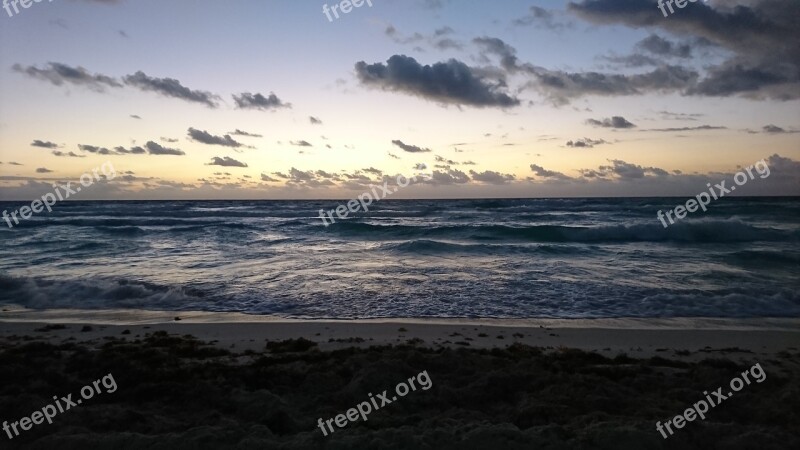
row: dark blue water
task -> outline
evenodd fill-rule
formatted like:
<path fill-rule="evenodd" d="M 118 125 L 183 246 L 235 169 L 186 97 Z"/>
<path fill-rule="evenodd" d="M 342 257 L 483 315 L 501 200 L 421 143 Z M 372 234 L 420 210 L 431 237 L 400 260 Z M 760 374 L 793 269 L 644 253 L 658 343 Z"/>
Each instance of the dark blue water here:
<path fill-rule="evenodd" d="M 42 214 L 13 228 L 0 228 L 0 303 L 45 308 L 237 311 L 254 314 L 320 318 L 417 317 L 800 317 L 800 198 L 732 199 L 715 201 L 707 213 L 698 212 L 665 230 L 656 217 L 656 211 L 674 208 L 686 199 L 540 199 L 522 200 L 382 201 L 365 214 L 356 214 L 327 228 L 317 216 L 320 209 L 330 210 L 341 203 L 334 201 L 299 201 L 63 202 L 51 214 Z M 23 205 L 5 202 L 0 207 L 11 210 Z"/>

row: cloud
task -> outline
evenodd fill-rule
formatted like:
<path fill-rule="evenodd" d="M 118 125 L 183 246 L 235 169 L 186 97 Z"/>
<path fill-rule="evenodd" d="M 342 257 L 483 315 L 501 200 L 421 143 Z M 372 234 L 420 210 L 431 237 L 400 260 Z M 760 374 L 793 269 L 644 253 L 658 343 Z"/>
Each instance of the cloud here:
<path fill-rule="evenodd" d="M 445 158 L 438 155 L 435 155 L 435 161 L 449 165 L 458 165 L 459 163 L 453 160 L 450 160 Z"/>
<path fill-rule="evenodd" d="M 781 133 L 785 133 L 787 131 L 786 130 L 780 127 L 773 125 L 770 124 L 763 127 L 763 131 L 766 133 L 775 134 Z"/>
<path fill-rule="evenodd" d="M 572 73 L 563 71 L 540 68 L 531 69 L 536 80 L 535 87 L 556 104 L 566 104 L 573 99 L 589 95 L 606 96 L 618 96 L 639 95 L 650 92 L 665 93 L 680 91 L 693 85 L 699 77 L 698 73 L 691 69 L 673 65 L 665 65 L 648 72 L 630 75 L 602 73 L 593 71 Z"/>
<path fill-rule="evenodd" d="M 355 69 L 360 82 L 364 86 L 378 88 L 383 90 L 408 94 L 439 103 L 480 107 L 496 107 L 505 108 L 519 105 L 520 101 L 503 92 L 506 83 L 502 80 L 492 82 L 480 71 L 454 59 L 429 65 L 422 65 L 413 58 L 403 55 L 393 55 L 385 63 L 368 64 L 363 61 L 356 63 Z"/>
<path fill-rule="evenodd" d="M 318 118 L 313 116 L 309 116 L 309 120 L 312 125 L 321 125 L 323 122 Z"/>
<path fill-rule="evenodd" d="M 175 143 L 179 141 L 179 139 L 163 137 L 161 137 L 160 140 L 164 142 L 171 143 Z"/>
<path fill-rule="evenodd" d="M 516 55 L 516 49 L 506 43 L 502 40 L 498 38 L 484 36 L 472 39 L 474 43 L 483 49 L 482 56 L 488 61 L 488 55 L 495 55 L 500 57 L 500 65 L 502 67 L 510 72 L 515 72 L 519 70 L 518 61 Z"/>
<path fill-rule="evenodd" d="M 568 3 L 568 9 L 580 17 L 595 24 L 607 25 L 620 24 L 633 28 L 658 28 L 673 34 L 696 38 L 715 48 L 727 50 L 728 58 L 721 64 L 708 68 L 706 77 L 697 83 L 686 86 L 685 94 L 701 96 L 742 96 L 750 98 L 787 100 L 800 98 L 800 30 L 797 26 L 797 18 L 800 14 L 800 2 L 793 0 L 744 0 L 709 3 L 697 2 L 666 19 L 659 13 L 654 15 L 655 2 L 648 0 L 581 0 Z M 652 39 L 647 49 L 664 52 L 665 47 Z M 677 46 L 671 49 L 672 54 L 686 51 Z"/>
<path fill-rule="evenodd" d="M 675 113 L 667 111 L 659 111 L 658 113 L 662 119 L 670 120 L 689 121 L 697 121 L 697 118 L 705 116 L 702 114 L 695 114 L 679 113 Z"/>
<path fill-rule="evenodd" d="M 68 84 L 85 87 L 97 92 L 103 92 L 109 87 L 119 88 L 123 86 L 117 79 L 100 74 L 92 74 L 82 67 L 73 67 L 60 63 L 50 62 L 43 68 L 39 68 L 35 66 L 24 67 L 19 64 L 14 64 L 11 70 L 22 73 L 34 78 L 49 82 L 57 86 Z"/>
<path fill-rule="evenodd" d="M 141 117 L 138 115 L 133 114 L 129 116 L 134 119 L 141 120 Z"/>
<path fill-rule="evenodd" d="M 455 33 L 451 27 L 446 26 L 436 29 L 432 34 L 427 36 L 417 32 L 405 37 L 398 31 L 396 27 L 390 24 L 385 30 L 384 34 L 397 44 L 405 45 L 410 44 L 417 44 L 416 51 L 425 51 L 419 45 L 423 44 L 438 51 L 455 50 L 459 50 L 463 48 L 463 44 L 456 40 L 447 36 Z"/>
<path fill-rule="evenodd" d="M 519 62 L 514 48 L 498 38 L 482 37 L 472 40 L 484 49 L 483 56 L 494 55 L 499 56 L 501 67 L 511 74 L 526 74 L 532 78 L 528 85 L 535 88 L 556 105 L 568 104 L 572 99 L 589 95 L 612 96 L 639 95 L 648 92 L 665 93 L 684 89 L 693 84 L 699 76 L 697 72 L 680 66 L 670 65 L 663 65 L 649 72 L 638 74 L 619 74 L 595 72 L 571 72 L 552 70 L 526 63 Z"/>
<path fill-rule="evenodd" d="M 720 130 L 728 128 L 723 126 L 719 126 L 701 125 L 703 126 L 689 127 L 667 128 L 654 129 L 640 130 L 643 131 L 666 132 L 698 131 L 711 130 Z"/>
<path fill-rule="evenodd" d="M 533 26 L 550 30 L 560 30 L 566 28 L 571 27 L 572 23 L 568 21 L 561 21 L 557 20 L 555 12 L 536 6 L 530 6 L 528 15 L 512 21 L 512 24 L 516 26 Z"/>
<path fill-rule="evenodd" d="M 470 182 L 470 177 L 465 173 L 458 170 L 452 169 L 443 171 L 435 170 L 432 172 L 429 180 L 425 181 L 425 183 L 437 185 L 445 185 L 466 184 Z"/>
<path fill-rule="evenodd" d="M 50 149 L 54 149 L 59 147 L 57 144 L 49 141 L 45 141 L 39 140 L 38 139 L 33 141 L 30 145 L 34 147 L 37 147 Z"/>
<path fill-rule="evenodd" d="M 374 175 L 381 176 L 383 173 L 384 172 L 380 170 L 372 167 L 368 168 L 362 170 L 365 172 L 370 173 Z"/>
<path fill-rule="evenodd" d="M 613 116 L 613 117 L 600 120 L 592 119 L 588 119 L 586 123 L 597 127 L 623 129 L 633 128 L 637 126 L 621 116 Z"/>
<path fill-rule="evenodd" d="M 251 133 L 237 129 L 233 132 L 231 132 L 228 134 L 239 136 L 250 137 L 259 138 L 264 137 L 260 134 L 257 134 Z"/>
<path fill-rule="evenodd" d="M 226 156 L 222 158 L 218 157 L 213 157 L 211 162 L 206 165 L 212 165 L 228 167 L 240 167 L 245 168 L 249 166 L 247 164 Z"/>
<path fill-rule="evenodd" d="M 43 167 L 36 169 L 36 173 L 51 173 L 54 171 Z"/>
<path fill-rule="evenodd" d="M 504 184 L 515 180 L 517 178 L 511 174 L 502 174 L 498 172 L 488 170 L 480 173 L 470 170 L 470 174 L 473 180 L 480 182 L 499 185 L 500 184 Z"/>
<path fill-rule="evenodd" d="M 566 147 L 583 148 L 592 148 L 597 145 L 605 144 L 609 143 L 602 139 L 597 140 L 593 140 L 589 138 L 581 138 L 583 139 L 571 140 L 566 143 Z"/>
<path fill-rule="evenodd" d="M 86 156 L 84 155 L 75 154 L 74 152 L 70 151 L 66 153 L 62 152 L 63 151 L 53 150 L 52 154 L 58 157 L 75 157 L 82 158 Z"/>
<path fill-rule="evenodd" d="M 117 154 L 116 152 L 108 149 L 108 148 L 82 144 L 78 144 L 79 150 L 102 155 L 113 155 Z"/>
<path fill-rule="evenodd" d="M 655 34 L 652 34 L 637 43 L 636 46 L 641 49 L 650 53 L 663 57 L 691 58 L 692 54 L 692 47 L 688 44 L 677 44 L 667 40 Z"/>
<path fill-rule="evenodd" d="M 553 171 L 545 169 L 541 166 L 535 164 L 531 164 L 530 167 L 531 169 L 537 177 L 542 178 L 558 180 L 572 180 L 572 178 L 560 172 Z"/>
<path fill-rule="evenodd" d="M 291 104 L 285 103 L 281 100 L 273 93 L 271 93 L 266 97 L 259 93 L 254 94 L 247 92 L 245 92 L 238 95 L 233 95 L 233 98 L 236 104 L 239 109 L 249 109 L 268 110 L 282 108 L 291 108 Z"/>
<path fill-rule="evenodd" d="M 60 63 L 49 62 L 44 68 L 33 66 L 24 67 L 19 64 L 13 64 L 12 70 L 25 74 L 31 77 L 49 82 L 57 86 L 68 84 L 86 87 L 97 92 L 105 92 L 108 87 L 120 88 L 125 85 L 137 88 L 143 91 L 155 92 L 167 97 L 176 98 L 191 102 L 201 103 L 212 108 L 218 107 L 217 101 L 219 97 L 207 91 L 192 90 L 182 85 L 178 80 L 170 78 L 156 78 L 147 76 L 144 72 L 140 71 L 124 77 L 121 82 L 115 78 L 100 74 L 92 74 L 80 66 L 73 67 Z M 136 115 L 131 115 L 132 118 L 141 118 Z"/>
<path fill-rule="evenodd" d="M 273 178 L 263 173 L 261 175 L 261 180 L 264 182 L 279 182 L 280 180 Z"/>
<path fill-rule="evenodd" d="M 185 155 L 184 151 L 177 149 L 167 148 L 160 145 L 152 141 L 148 141 L 145 145 L 145 147 L 150 155 L 177 155 L 175 156 Z"/>
<path fill-rule="evenodd" d="M 195 141 L 209 145 L 216 145 L 237 148 L 244 146 L 235 140 L 229 135 L 219 136 L 213 135 L 204 130 L 200 130 L 190 127 L 188 130 L 188 136 Z"/>
<path fill-rule="evenodd" d="M 144 154 L 148 152 L 143 148 L 138 146 L 136 146 L 132 147 L 131 149 L 127 149 L 123 147 L 119 146 L 120 147 L 115 147 L 114 151 L 115 150 L 117 154 Z"/>
<path fill-rule="evenodd" d="M 313 145 L 308 142 L 304 140 L 299 140 L 297 141 L 290 141 L 290 144 L 294 146 L 307 147 L 313 147 Z"/>
<path fill-rule="evenodd" d="M 406 144 L 399 140 L 392 140 L 392 144 L 402 149 L 403 151 L 411 153 L 425 153 L 433 151 L 428 148 L 422 148 L 417 146 L 411 145 Z"/>
<path fill-rule="evenodd" d="M 321 171 L 304 171 L 292 167 L 288 174 L 278 173 L 273 173 L 273 175 L 286 179 L 286 185 L 297 187 L 316 188 L 335 186 L 335 183 L 323 175 L 332 175 Z"/>
<path fill-rule="evenodd" d="M 644 178 L 647 176 L 656 176 L 661 177 L 670 175 L 667 171 L 663 169 L 655 167 L 645 167 L 620 160 L 608 160 L 612 164 L 599 166 L 597 170 L 589 169 L 581 169 L 580 172 L 584 178 L 594 178 L 615 179 L 624 181 Z"/>
<path fill-rule="evenodd" d="M 155 78 L 147 75 L 141 71 L 137 71 L 135 74 L 124 76 L 124 80 L 127 85 L 135 87 L 143 91 L 155 92 L 164 96 L 181 99 L 189 102 L 200 103 L 212 108 L 216 108 L 218 96 L 206 91 L 192 90 L 182 85 L 178 80 L 170 78 Z"/>

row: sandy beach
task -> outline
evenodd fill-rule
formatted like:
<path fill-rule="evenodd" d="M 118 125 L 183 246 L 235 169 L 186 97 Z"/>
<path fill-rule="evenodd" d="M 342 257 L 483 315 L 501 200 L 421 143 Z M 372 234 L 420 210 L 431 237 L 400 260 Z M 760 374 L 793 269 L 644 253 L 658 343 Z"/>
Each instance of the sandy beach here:
<path fill-rule="evenodd" d="M 569 449 L 651 448 L 660 449 L 752 448 L 769 449 L 794 448 L 800 442 L 797 386 L 800 379 L 800 329 L 795 319 L 746 319 L 440 320 L 293 320 L 236 314 L 135 311 L 36 311 L 6 307 L 0 321 L 0 377 L 7 382 L 0 387 L 0 400 L 5 406 L 2 419 L 12 422 L 45 406 L 53 395 L 64 395 L 104 376 L 113 376 L 116 388 L 60 415 L 47 427 L 40 426 L 5 441 L 12 448 L 166 448 L 286 448 L 484 449 L 500 445 L 510 449 L 548 448 Z M 665 438 L 655 429 L 718 387 L 756 366 L 764 370 L 764 382 L 752 383 L 709 412 L 707 416 Z M 343 427 L 323 421 L 339 417 L 383 391 L 388 404 L 370 414 L 367 421 L 357 418 Z M 430 388 L 392 397 L 396 386 L 425 372 Z"/>
<path fill-rule="evenodd" d="M 157 331 L 193 336 L 222 348 L 253 351 L 262 350 L 265 342 L 303 338 L 316 342 L 321 350 L 403 344 L 411 340 L 422 346 L 437 347 L 503 348 L 515 343 L 550 349 L 564 347 L 596 352 L 609 356 L 625 353 L 635 357 L 667 356 L 694 359 L 706 357 L 714 353 L 731 356 L 754 355 L 768 356 L 800 348 L 800 319 L 732 319 L 698 318 L 644 319 L 381 319 L 355 321 L 335 320 L 297 320 L 232 313 L 139 311 L 131 310 L 88 311 L 84 310 L 54 310 L 38 311 L 21 308 L 5 308 L 0 314 L 0 336 L 35 336 L 52 342 L 72 338 L 82 341 L 97 341 L 107 336 L 119 336 L 126 330 L 134 337 Z M 48 324 L 61 324 L 66 328 L 42 331 Z M 81 331 L 86 325 L 91 331 Z"/>

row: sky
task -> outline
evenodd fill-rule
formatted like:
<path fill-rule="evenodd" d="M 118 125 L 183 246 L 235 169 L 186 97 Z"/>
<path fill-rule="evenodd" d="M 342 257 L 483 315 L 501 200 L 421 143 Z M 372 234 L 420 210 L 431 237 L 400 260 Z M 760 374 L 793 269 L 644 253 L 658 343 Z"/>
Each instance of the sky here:
<path fill-rule="evenodd" d="M 800 195 L 800 27 L 800 3 L 796 0 L 708 0 L 659 8 L 657 0 L 499 1 L 457 0 L 364 0 L 359 7 L 308 0 L 168 0 L 43 0 L 27 6 L 7 0 L 0 14 L 0 200 L 31 200 L 105 164 L 114 171 L 74 199 L 346 199 L 401 176 L 418 178 L 392 198 L 463 198 L 693 195 L 762 159 L 771 169 L 769 178 L 757 178 L 737 195 Z"/>

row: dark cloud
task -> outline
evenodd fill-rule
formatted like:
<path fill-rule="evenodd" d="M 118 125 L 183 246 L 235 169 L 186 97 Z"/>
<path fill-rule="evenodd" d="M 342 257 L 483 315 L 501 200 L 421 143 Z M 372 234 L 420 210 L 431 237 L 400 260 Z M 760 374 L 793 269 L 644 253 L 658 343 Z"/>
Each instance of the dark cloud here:
<path fill-rule="evenodd" d="M 500 59 L 500 65 L 502 67 L 510 72 L 516 72 L 520 69 L 516 55 L 516 49 L 506 43 L 502 40 L 498 38 L 484 36 L 482 37 L 474 38 L 473 42 L 483 50 L 482 56 L 488 61 L 488 55 L 497 55 Z"/>
<path fill-rule="evenodd" d="M 362 170 L 365 172 L 370 173 L 374 175 L 381 176 L 383 173 L 384 172 L 380 170 L 372 167 L 368 168 Z"/>
<path fill-rule="evenodd" d="M 715 130 L 720 130 L 728 128 L 723 126 L 719 126 L 701 125 L 703 126 L 690 127 L 668 128 L 641 130 L 642 131 L 668 132 L 696 131 Z"/>
<path fill-rule="evenodd" d="M 228 167 L 240 167 L 245 168 L 249 166 L 247 164 L 226 156 L 222 158 L 218 157 L 213 157 L 211 162 L 206 165 L 212 165 Z"/>
<path fill-rule="evenodd" d="M 435 48 L 442 51 L 447 50 L 454 49 L 459 50 L 463 48 L 463 44 L 453 39 L 448 38 L 444 38 L 433 41 L 431 45 Z"/>
<path fill-rule="evenodd" d="M 581 72 L 573 73 L 562 71 L 539 68 L 531 69 L 536 80 L 535 87 L 556 104 L 566 104 L 573 99 L 588 95 L 609 96 L 616 96 L 639 95 L 650 92 L 665 93 L 680 91 L 694 84 L 699 76 L 697 72 L 688 68 L 672 65 L 665 65 L 645 73 L 629 75 L 594 72 Z"/>
<path fill-rule="evenodd" d="M 511 174 L 504 174 L 494 171 L 489 170 L 479 173 L 471 170 L 470 174 L 475 182 L 476 181 L 490 184 L 494 184 L 498 185 L 507 183 L 515 180 L 517 178 Z"/>
<path fill-rule="evenodd" d="M 164 96 L 175 98 L 191 102 L 200 103 L 212 108 L 216 108 L 218 96 L 206 91 L 192 90 L 182 85 L 178 80 L 170 78 L 155 78 L 147 75 L 140 70 L 135 73 L 124 77 L 124 80 L 127 85 L 132 86 L 144 91 L 155 92 Z"/>
<path fill-rule="evenodd" d="M 247 132 L 242 130 L 237 129 L 233 132 L 228 133 L 231 135 L 249 137 L 259 138 L 264 137 L 260 134 L 256 134 Z"/>
<path fill-rule="evenodd" d="M 649 72 L 638 74 L 619 74 L 595 72 L 594 71 L 573 73 L 559 70 L 552 70 L 526 63 L 520 63 L 516 55 L 516 50 L 499 38 L 481 37 L 473 41 L 484 49 L 484 56 L 493 55 L 500 57 L 500 66 L 511 74 L 526 74 L 532 78 L 529 86 L 534 87 L 555 104 L 567 104 L 573 99 L 588 95 L 611 96 L 638 95 L 649 92 L 664 93 L 683 90 L 694 83 L 700 74 L 690 69 L 673 65 L 663 65 Z"/>
<path fill-rule="evenodd" d="M 440 156 L 436 155 L 435 157 L 435 161 L 449 165 L 458 165 L 459 163 L 453 160 L 450 160 Z"/>
<path fill-rule="evenodd" d="M 290 141 L 290 144 L 294 146 L 307 147 L 313 147 L 313 145 L 308 142 L 304 140 L 298 140 L 296 141 Z"/>
<path fill-rule="evenodd" d="M 536 176 L 536 177 L 557 180 L 571 180 L 572 178 L 560 172 L 553 171 L 545 169 L 541 166 L 535 164 L 531 164 L 530 167 Z"/>
<path fill-rule="evenodd" d="M 36 169 L 36 173 L 51 173 L 55 171 L 42 167 Z"/>
<path fill-rule="evenodd" d="M 285 103 L 277 97 L 274 93 L 270 93 L 267 97 L 259 93 L 254 94 L 247 92 L 245 92 L 238 95 L 233 95 L 233 98 L 238 108 L 243 109 L 251 109 L 268 110 L 282 108 L 291 108 L 291 104 Z"/>
<path fill-rule="evenodd" d="M 707 76 L 699 82 L 685 87 L 685 94 L 705 96 L 729 96 L 738 95 L 758 99 L 770 98 L 784 100 L 800 98 L 800 29 L 797 24 L 800 13 L 800 3 L 795 0 L 744 0 L 712 3 L 697 2 L 666 18 L 657 11 L 653 0 L 583 0 L 570 2 L 567 8 L 581 18 L 597 24 L 622 24 L 634 28 L 659 28 L 671 33 L 696 39 L 696 45 L 703 42 L 712 47 L 727 50 L 731 55 L 724 63 L 709 68 Z M 649 50 L 662 51 L 666 48 L 652 39 Z M 679 46 L 668 51 L 678 56 L 686 50 Z"/>
<path fill-rule="evenodd" d="M 692 54 L 692 48 L 690 44 L 684 43 L 680 44 L 674 43 L 654 34 L 652 34 L 637 43 L 636 47 L 653 54 L 662 57 L 691 58 Z"/>
<path fill-rule="evenodd" d="M 506 83 L 502 80 L 492 82 L 480 71 L 454 59 L 429 65 L 421 65 L 413 58 L 403 55 L 393 55 L 385 63 L 368 64 L 361 60 L 354 66 L 360 82 L 364 85 L 389 91 L 406 93 L 439 103 L 483 107 L 498 107 L 505 108 L 519 105 L 520 101 L 503 92 Z"/>
<path fill-rule="evenodd" d="M 425 183 L 437 185 L 445 185 L 466 184 L 470 182 L 470 177 L 465 173 L 455 169 L 441 171 L 435 170 L 432 172 L 429 180 L 425 181 Z"/>
<path fill-rule="evenodd" d="M 104 147 L 93 146 L 93 145 L 78 144 L 79 150 L 87 152 L 92 153 L 103 155 L 115 155 L 118 154 L 114 151 Z"/>
<path fill-rule="evenodd" d="M 264 182 L 279 182 L 280 180 L 273 178 L 263 173 L 261 175 L 261 180 Z"/>
<path fill-rule="evenodd" d="M 588 138 L 581 138 L 583 139 L 571 140 L 566 143 L 566 147 L 583 148 L 592 148 L 597 145 L 605 144 L 609 143 L 603 139 L 595 140 Z"/>
<path fill-rule="evenodd" d="M 316 188 L 336 186 L 334 182 L 314 171 L 305 171 L 297 169 L 293 167 L 289 171 L 288 175 L 280 173 L 273 173 L 282 178 L 286 179 L 286 185 L 295 187 Z"/>
<path fill-rule="evenodd" d="M 653 57 L 637 53 L 623 56 L 612 55 L 599 57 L 602 59 L 608 61 L 613 64 L 629 67 L 658 66 L 661 61 Z"/>
<path fill-rule="evenodd" d="M 598 127 L 608 128 L 623 129 L 633 128 L 637 126 L 621 116 L 613 116 L 613 117 L 600 120 L 592 119 L 588 119 L 585 123 Z"/>
<path fill-rule="evenodd" d="M 551 30 L 561 30 L 572 26 L 571 22 L 557 19 L 556 12 L 536 6 L 530 6 L 528 15 L 512 21 L 512 24 L 518 26 L 534 26 Z"/>
<path fill-rule="evenodd" d="M 84 155 L 80 155 L 70 151 L 66 153 L 56 150 L 52 152 L 52 154 L 58 157 L 75 157 L 82 158 L 86 156 Z"/>
<path fill-rule="evenodd" d="M 767 125 L 763 127 L 763 131 L 766 133 L 775 134 L 781 133 L 785 133 L 787 131 L 786 130 L 780 127 L 773 125 Z"/>
<path fill-rule="evenodd" d="M 309 116 L 309 120 L 312 125 L 321 125 L 322 123 L 322 121 L 318 118 L 313 116 Z"/>
<path fill-rule="evenodd" d="M 121 146 L 118 147 L 115 147 L 114 151 L 115 150 L 117 154 L 144 154 L 148 152 L 143 148 L 138 146 L 135 146 L 129 149 L 127 149 Z"/>
<path fill-rule="evenodd" d="M 160 140 L 164 142 L 171 143 L 175 143 L 179 141 L 179 139 L 169 138 L 165 137 L 161 137 Z"/>
<path fill-rule="evenodd" d="M 33 66 L 24 67 L 19 64 L 13 64 L 12 69 L 17 72 L 23 73 L 31 77 L 50 82 L 58 86 L 69 84 L 86 87 L 97 92 L 105 92 L 107 87 L 122 88 L 123 84 L 115 78 L 100 74 L 92 74 L 82 67 L 73 67 L 60 63 L 49 62 L 43 69 Z M 170 78 L 156 78 L 147 76 L 143 71 L 137 71 L 136 73 L 123 77 L 124 85 L 132 86 L 143 91 L 155 92 L 168 97 L 176 98 L 191 102 L 201 103 L 213 108 L 217 107 L 218 96 L 206 91 L 192 90 L 182 85 L 178 80 Z M 130 115 L 134 118 L 141 118 L 136 115 Z"/>
<path fill-rule="evenodd" d="M 704 116 L 704 114 L 697 114 L 675 113 L 667 111 L 659 111 L 658 113 L 663 119 L 670 120 L 695 121 L 697 121 L 697 118 Z"/>
<path fill-rule="evenodd" d="M 437 29 L 430 35 L 423 35 L 422 33 L 416 32 L 409 36 L 404 36 L 398 31 L 396 27 L 390 24 L 385 30 L 384 34 L 397 44 L 405 45 L 412 44 L 424 44 L 431 48 L 441 51 L 453 49 L 459 50 L 463 48 L 463 44 L 456 40 L 445 36 L 455 33 L 453 29 L 447 26 Z M 417 46 L 415 50 L 420 51 L 424 51 L 421 47 Z"/>
<path fill-rule="evenodd" d="M 134 119 L 141 120 L 141 117 L 138 115 L 133 114 L 129 116 Z"/>
<path fill-rule="evenodd" d="M 37 147 L 50 149 L 54 149 L 59 147 L 57 144 L 49 141 L 45 141 L 39 140 L 38 139 L 33 141 L 30 145 L 34 147 Z"/>
<path fill-rule="evenodd" d="M 152 141 L 148 141 L 145 145 L 145 147 L 150 155 L 177 155 L 175 156 L 185 155 L 184 151 L 177 149 L 167 148 L 160 145 Z"/>
<path fill-rule="evenodd" d="M 581 169 L 580 172 L 584 178 L 592 178 L 615 179 L 625 181 L 644 178 L 648 176 L 658 176 L 656 177 L 670 176 L 666 170 L 655 167 L 645 167 L 620 160 L 608 160 L 612 165 L 600 165 L 597 170 L 589 169 Z"/>
<path fill-rule="evenodd" d="M 164 147 L 152 141 L 148 141 L 144 147 L 135 146 L 128 149 L 124 147 L 116 147 L 112 150 L 94 145 L 78 144 L 78 148 L 82 151 L 92 153 L 99 155 L 113 156 L 128 155 L 142 155 L 146 153 L 152 155 L 185 155 L 184 151 Z M 71 156 L 76 157 L 80 156 L 70 152 L 67 154 L 60 152 L 52 152 L 58 156 Z"/>
<path fill-rule="evenodd" d="M 24 67 L 19 64 L 14 64 L 11 70 L 22 73 L 34 78 L 49 82 L 57 86 L 61 86 L 65 84 L 70 84 L 78 86 L 86 87 L 97 92 L 104 92 L 106 88 L 111 87 L 118 88 L 123 86 L 117 79 L 100 74 L 92 74 L 82 67 L 73 67 L 60 63 L 50 62 L 43 68 L 39 68 L 35 66 Z"/>
<path fill-rule="evenodd" d="M 402 149 L 403 151 L 411 153 L 425 153 L 433 151 L 428 148 L 422 148 L 418 146 L 406 144 L 399 140 L 392 140 L 392 144 Z"/>
<path fill-rule="evenodd" d="M 219 136 L 213 135 L 204 130 L 200 130 L 190 127 L 187 134 L 192 139 L 198 142 L 210 145 L 216 145 L 237 148 L 244 146 L 235 140 L 229 135 Z"/>

